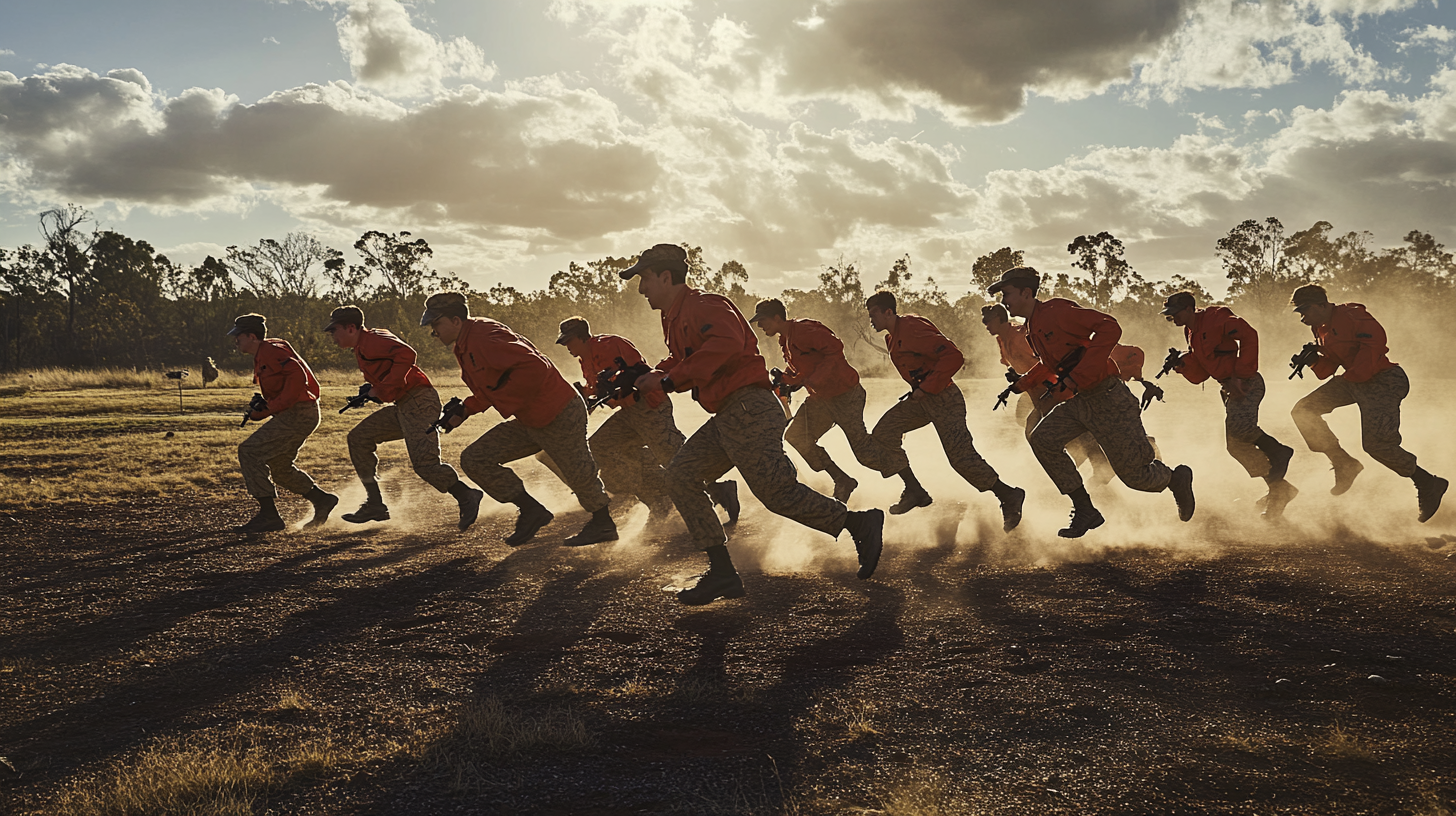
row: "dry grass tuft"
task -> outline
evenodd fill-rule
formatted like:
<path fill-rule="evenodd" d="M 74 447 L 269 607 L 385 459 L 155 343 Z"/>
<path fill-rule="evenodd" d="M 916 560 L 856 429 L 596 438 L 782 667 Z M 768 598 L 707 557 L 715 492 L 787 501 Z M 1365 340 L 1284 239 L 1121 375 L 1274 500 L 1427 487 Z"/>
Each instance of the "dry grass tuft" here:
<path fill-rule="evenodd" d="M 568 709 L 552 709 L 539 713 L 523 711 L 509 707 L 497 697 L 489 697 L 464 706 L 456 726 L 424 751 L 423 764 L 428 768 L 447 777 L 455 790 L 474 790 L 490 788 L 502 784 L 491 760 L 542 750 L 559 752 L 582 751 L 596 746 L 595 737 L 576 713 Z"/>
<path fill-rule="evenodd" d="M 278 701 L 275 706 L 275 710 L 288 711 L 306 711 L 314 709 L 312 704 L 297 688 L 288 688 L 281 691 Z"/>
<path fill-rule="evenodd" d="M 892 787 L 882 802 L 881 812 L 886 816 L 939 816 L 950 811 L 944 787 L 939 779 L 928 775 L 915 775 Z"/>
<path fill-rule="evenodd" d="M 1354 759 L 1367 760 L 1372 758 L 1372 754 L 1365 740 L 1336 723 L 1330 730 L 1328 737 L 1315 745 L 1316 752 L 1325 756 L 1343 759 Z"/>

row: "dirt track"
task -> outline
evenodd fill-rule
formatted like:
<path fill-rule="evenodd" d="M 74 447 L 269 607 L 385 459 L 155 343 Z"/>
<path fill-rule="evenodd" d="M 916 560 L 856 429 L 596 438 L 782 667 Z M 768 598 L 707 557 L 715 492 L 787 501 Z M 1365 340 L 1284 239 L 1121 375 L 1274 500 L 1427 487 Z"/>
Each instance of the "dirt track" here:
<path fill-rule="evenodd" d="M 855 581 L 849 544 L 815 539 L 826 556 L 811 573 L 747 574 L 749 599 L 696 610 L 679 607 L 660 588 L 700 566 L 680 538 L 644 539 L 628 519 L 624 543 L 580 552 L 556 546 L 585 516 L 563 515 L 531 545 L 514 551 L 498 543 L 511 518 L 489 515 L 464 539 L 453 531 L 447 502 L 421 494 L 415 524 L 244 539 L 215 529 L 246 518 L 248 505 L 145 500 L 102 509 L 70 506 L 0 518 L 4 590 L 0 600 L 0 751 L 19 773 L 1 767 L 0 812 L 50 812 L 58 789 L 104 785 L 109 765 L 166 736 L 233 734 L 265 750 L 326 737 L 346 755 L 327 772 L 296 778 L 255 801 L 254 813 L 932 813 L 1449 813 L 1456 796 L 1456 547 L 1440 540 L 1397 547 L 1351 539 L 1312 544 L 1226 546 L 1219 555 L 1181 560 L 1148 548 L 1109 550 L 1100 558 L 1043 567 L 1015 562 L 958 524 L 973 509 L 940 501 L 913 528 L 893 520 L 888 539 L 931 532 L 922 549 L 890 551 L 874 581 Z M 568 716 L 585 730 L 583 741 L 514 752 L 466 739 L 465 712 L 494 699 L 504 716 L 537 723 Z M 760 509 L 748 512 L 734 538 L 787 534 Z M 305 703 L 279 705 L 290 692 Z"/>

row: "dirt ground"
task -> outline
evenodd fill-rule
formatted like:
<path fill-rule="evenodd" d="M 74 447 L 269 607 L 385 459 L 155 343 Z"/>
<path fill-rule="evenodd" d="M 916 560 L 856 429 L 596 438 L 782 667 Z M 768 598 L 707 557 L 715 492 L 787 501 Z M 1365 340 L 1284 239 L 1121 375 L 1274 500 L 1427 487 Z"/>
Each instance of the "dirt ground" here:
<path fill-rule="evenodd" d="M 1111 522 L 1080 545 L 1054 539 L 1066 509 L 1024 463 L 1015 478 L 1034 490 L 1026 529 L 1003 537 L 992 501 L 958 484 L 940 459 L 926 480 L 938 502 L 888 523 L 886 556 L 872 581 L 855 580 L 853 547 L 774 518 L 750 499 L 733 538 L 749 597 L 700 609 L 680 607 L 663 589 L 702 569 L 679 525 L 648 533 L 643 507 L 619 509 L 622 542 L 580 550 L 558 546 L 587 516 L 560 492 L 549 497 L 559 519 L 519 550 L 502 544 L 514 509 L 494 506 L 467 535 L 454 530 L 454 506 L 387 459 L 394 522 L 247 537 L 226 531 L 253 511 L 235 484 L 179 495 L 52 503 L 0 515 L 0 813 L 642 814 L 1451 814 L 1456 807 L 1456 537 L 1410 523 L 1414 496 L 1336 513 L 1317 462 L 1301 465 L 1306 507 L 1274 531 L 1211 486 L 1236 483 L 1214 434 L 1195 525 L 1165 524 L 1172 500 L 1111 487 L 1097 494 Z M 162 785 L 160 767 L 194 785 L 188 806 L 122 805 L 118 790 Z M 232 758 L 256 764 L 255 782 L 228 798 L 203 766 Z M 1030 456 L 1000 413 L 996 432 L 983 434 L 992 462 Z M 884 506 L 895 487 L 863 476 L 863 506 Z M 1173 423 L 1206 420 L 1204 399 Z M 302 501 L 281 500 L 286 517 L 302 519 Z M 1371 491 L 1393 489 L 1367 470 Z"/>

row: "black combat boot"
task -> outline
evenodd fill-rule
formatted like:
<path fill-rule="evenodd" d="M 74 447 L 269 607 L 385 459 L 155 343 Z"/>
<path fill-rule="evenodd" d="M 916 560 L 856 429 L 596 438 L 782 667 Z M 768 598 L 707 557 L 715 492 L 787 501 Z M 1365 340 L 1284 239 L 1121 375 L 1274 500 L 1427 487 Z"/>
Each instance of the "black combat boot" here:
<path fill-rule="evenodd" d="M 459 480 L 447 490 L 457 501 L 459 510 L 458 527 L 461 532 L 466 531 L 477 519 L 480 505 L 484 495 L 483 491 L 470 487 L 464 480 Z"/>
<path fill-rule="evenodd" d="M 724 509 L 728 516 L 728 523 L 733 524 L 738 520 L 741 509 L 737 491 L 737 483 L 733 480 L 726 480 L 709 485 L 708 492 L 713 502 Z"/>
<path fill-rule="evenodd" d="M 504 540 L 509 546 L 519 546 L 530 540 L 543 527 L 554 519 L 554 515 L 527 493 L 523 491 L 522 496 L 513 502 L 520 508 L 513 533 Z"/>
<path fill-rule="evenodd" d="M 725 545 L 716 545 L 705 550 L 711 562 L 708 571 L 699 576 L 694 586 L 679 591 L 676 596 L 680 603 L 696 606 L 708 604 L 719 598 L 731 599 L 744 597 L 745 592 L 741 579 L 732 563 Z"/>
<path fill-rule="evenodd" d="M 1003 531 L 1009 532 L 1018 526 L 1022 517 L 1022 510 L 1026 494 L 1023 489 L 1010 486 L 999 480 L 990 490 L 998 499 L 1003 516 Z"/>
<path fill-rule="evenodd" d="M 1077 538 L 1104 524 L 1105 520 L 1093 504 L 1084 486 L 1069 495 L 1073 503 L 1073 509 L 1068 526 L 1058 531 L 1058 536 L 1066 538 Z"/>
<path fill-rule="evenodd" d="M 259 505 L 259 510 L 251 520 L 246 523 L 235 528 L 235 532 L 248 533 L 262 533 L 280 531 L 285 529 L 286 525 L 277 511 L 275 498 L 256 498 Z"/>
<path fill-rule="evenodd" d="M 364 484 L 367 496 L 365 501 L 356 511 L 343 515 L 342 519 L 351 523 L 360 524 L 375 521 L 385 521 L 390 519 L 390 513 L 382 498 L 378 482 Z"/>
<path fill-rule="evenodd" d="M 910 467 L 908 466 L 897 474 L 901 477 L 905 485 L 899 500 L 889 508 L 889 514 L 898 515 L 906 513 L 918 507 L 929 506 L 934 500 L 918 481 Z"/>
<path fill-rule="evenodd" d="M 1435 515 L 1439 508 L 1443 497 L 1449 486 L 1448 480 L 1429 473 L 1422 468 L 1418 468 L 1412 479 L 1418 489 L 1419 521 L 1423 523 Z"/>
<path fill-rule="evenodd" d="M 1343 450 L 1338 451 L 1328 454 L 1335 474 L 1335 483 L 1329 492 L 1333 495 L 1341 495 L 1349 490 L 1358 474 L 1364 469 L 1364 465 Z"/>
<path fill-rule="evenodd" d="M 1174 468 L 1168 489 L 1173 493 L 1178 510 L 1180 520 L 1186 522 L 1193 517 L 1195 510 L 1195 498 L 1193 490 L 1193 471 L 1188 465 L 1180 465 Z"/>
<path fill-rule="evenodd" d="M 328 493 L 316 486 L 303 496 L 312 504 L 314 513 L 311 519 L 306 523 L 304 527 L 315 527 L 324 524 L 333 510 L 339 504 L 339 497 L 333 494 Z"/>
<path fill-rule="evenodd" d="M 1267 521 L 1275 521 L 1280 519 L 1286 506 L 1297 496 L 1299 491 L 1286 480 L 1281 479 L 1277 481 L 1270 481 L 1268 485 L 1268 493 L 1261 501 L 1263 508 L 1262 517 Z"/>
<path fill-rule="evenodd" d="M 862 511 L 848 511 L 844 528 L 849 531 L 856 547 L 859 566 L 857 577 L 862 580 L 871 577 L 875 571 L 883 551 L 883 539 L 884 511 L 877 509 Z"/>
<path fill-rule="evenodd" d="M 592 516 L 579 532 L 563 541 L 564 546 L 577 547 L 618 540 L 618 532 L 615 524 L 610 514 L 608 505 L 593 512 Z"/>
<path fill-rule="evenodd" d="M 1261 439 L 1253 444 L 1269 459 L 1270 469 L 1265 477 L 1271 486 L 1285 478 L 1288 466 L 1294 452 L 1293 448 L 1282 444 L 1266 433 Z"/>
<path fill-rule="evenodd" d="M 858 481 L 851 477 L 833 462 L 829 462 L 826 472 L 831 476 L 834 485 L 833 498 L 845 504 L 858 486 Z"/>

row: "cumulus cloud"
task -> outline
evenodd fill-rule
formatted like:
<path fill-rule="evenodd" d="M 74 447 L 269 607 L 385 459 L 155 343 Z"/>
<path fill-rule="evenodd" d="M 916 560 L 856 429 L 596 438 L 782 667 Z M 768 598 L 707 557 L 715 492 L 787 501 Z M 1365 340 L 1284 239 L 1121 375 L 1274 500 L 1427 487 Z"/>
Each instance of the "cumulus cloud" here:
<path fill-rule="evenodd" d="M 406 8 L 397 0 L 347 0 L 347 9 L 337 24 L 340 45 L 348 58 L 356 83 L 388 95 L 407 97 L 429 96 L 441 91 L 447 78 L 487 81 L 495 75 L 495 65 L 488 63 L 482 50 L 464 37 L 446 41 L 415 27 Z"/>
<path fill-rule="evenodd" d="M 570 241 L 641 225 L 649 217 L 648 193 L 660 172 L 655 158 L 623 135 L 614 105 L 593 92 L 555 88 L 544 94 L 463 89 L 410 109 L 341 82 L 291 89 L 247 105 L 217 90 L 192 89 L 172 98 L 155 94 L 139 71 L 116 71 L 104 77 L 73 66 L 59 66 L 25 80 L 0 72 L 0 150 L 18 159 L 28 186 L 68 198 L 191 207 L 261 191 L 308 189 L 317 200 L 389 213 L 416 223 L 455 223 L 547 242 Z"/>
<path fill-rule="evenodd" d="M 1406 39 L 1398 43 L 1399 50 L 1404 51 L 1419 47 L 1429 48 L 1441 51 L 1449 51 L 1456 40 L 1456 30 L 1434 25 L 1428 25 L 1422 29 L 1410 29 L 1402 32 Z"/>

